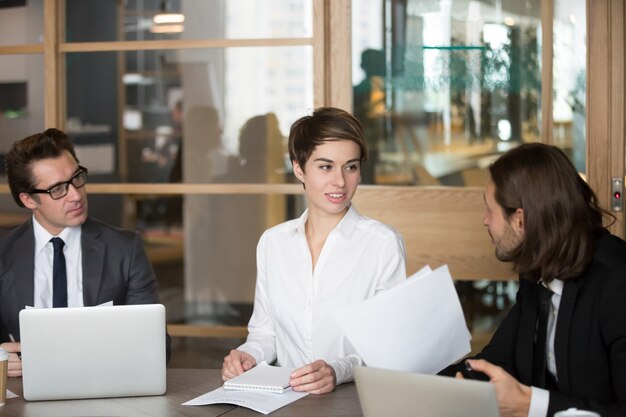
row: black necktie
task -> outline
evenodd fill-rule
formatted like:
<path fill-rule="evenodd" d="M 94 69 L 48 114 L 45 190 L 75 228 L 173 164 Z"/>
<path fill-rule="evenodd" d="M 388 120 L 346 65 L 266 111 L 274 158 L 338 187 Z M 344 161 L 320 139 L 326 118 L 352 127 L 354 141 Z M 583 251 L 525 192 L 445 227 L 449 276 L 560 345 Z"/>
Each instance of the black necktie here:
<path fill-rule="evenodd" d="M 66 263 L 63 251 L 64 242 L 61 238 L 55 237 L 51 239 L 51 241 L 54 247 L 53 266 L 53 307 L 67 307 L 67 286 Z"/>
<path fill-rule="evenodd" d="M 538 284 L 537 293 L 538 291 L 537 320 L 533 358 L 532 385 L 541 388 L 546 387 L 546 359 L 547 337 L 548 318 L 550 311 L 550 305 L 553 292 L 541 284 Z"/>

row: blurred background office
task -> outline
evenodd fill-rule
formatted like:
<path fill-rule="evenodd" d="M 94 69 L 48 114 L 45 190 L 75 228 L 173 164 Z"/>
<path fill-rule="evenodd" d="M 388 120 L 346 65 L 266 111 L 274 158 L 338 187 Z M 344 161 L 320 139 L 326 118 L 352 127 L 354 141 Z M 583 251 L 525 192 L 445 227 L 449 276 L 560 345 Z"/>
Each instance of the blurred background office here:
<path fill-rule="evenodd" d="M 425 265 L 450 264 L 478 350 L 504 315 L 515 296 L 516 284 L 510 269 L 496 261 L 482 220 L 482 188 L 487 180 L 486 167 L 503 152 L 524 142 L 543 141 L 563 148 L 606 206 L 618 208 L 613 187 L 623 188 L 624 170 L 624 3 L 617 0 L 507 0 L 0 0 L 0 159 L 13 141 L 50 126 L 66 129 L 76 144 L 81 164 L 89 168 L 91 213 L 104 221 L 142 232 L 158 279 L 175 351 L 170 366 L 219 366 L 225 353 L 243 339 L 254 296 L 256 242 L 264 229 L 300 214 L 304 207 L 300 186 L 295 184 L 284 143 L 291 124 L 316 106 L 330 105 L 352 110 L 364 125 L 371 153 L 363 172 L 363 184 L 355 201 L 361 212 L 394 225 L 406 238 L 410 273 Z M 5 226 L 22 221 L 27 214 L 16 209 L 4 184 L 0 190 L 0 223 Z M 618 211 L 613 232 L 624 237 L 623 215 Z"/>

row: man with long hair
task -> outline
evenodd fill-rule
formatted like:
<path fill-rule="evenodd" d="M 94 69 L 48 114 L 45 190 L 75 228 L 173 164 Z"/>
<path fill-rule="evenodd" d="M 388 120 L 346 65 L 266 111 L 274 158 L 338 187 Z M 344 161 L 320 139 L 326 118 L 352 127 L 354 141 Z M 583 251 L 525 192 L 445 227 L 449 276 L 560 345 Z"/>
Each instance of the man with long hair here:
<path fill-rule="evenodd" d="M 574 407 L 598 412 L 603 416 L 626 416 L 626 242 L 608 233 L 602 221 L 613 217 L 600 208 L 592 190 L 578 174 L 563 152 L 556 147 L 535 143 L 523 145 L 504 154 L 490 168 L 490 179 L 484 195 L 486 209 L 483 221 L 495 246 L 496 257 L 501 261 L 510 262 L 520 277 L 517 301 L 488 344 L 477 357 L 448 368 L 441 373 L 461 377 L 460 371 L 467 366 L 494 385 L 501 416 L 552 416 L 555 412 Z"/>

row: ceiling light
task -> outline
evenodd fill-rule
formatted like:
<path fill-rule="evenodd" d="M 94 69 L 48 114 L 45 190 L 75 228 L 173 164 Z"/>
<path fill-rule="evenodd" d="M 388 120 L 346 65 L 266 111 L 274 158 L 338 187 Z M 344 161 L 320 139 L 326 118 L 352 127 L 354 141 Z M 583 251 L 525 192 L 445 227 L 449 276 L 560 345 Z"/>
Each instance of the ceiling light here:
<path fill-rule="evenodd" d="M 180 13 L 163 13 L 154 15 L 153 20 L 155 24 L 168 24 L 183 23 L 185 20 L 185 16 Z"/>

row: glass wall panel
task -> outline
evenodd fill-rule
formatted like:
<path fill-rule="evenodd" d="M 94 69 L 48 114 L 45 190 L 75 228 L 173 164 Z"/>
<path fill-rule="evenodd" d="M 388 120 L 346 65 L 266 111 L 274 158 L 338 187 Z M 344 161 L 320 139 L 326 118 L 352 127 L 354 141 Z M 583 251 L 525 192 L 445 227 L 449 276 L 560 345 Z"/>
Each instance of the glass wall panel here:
<path fill-rule="evenodd" d="M 285 175 L 291 170 L 287 155 L 286 138 L 290 125 L 313 106 L 312 47 L 265 47 L 253 48 L 77 53 L 66 55 L 67 85 L 66 130 L 82 144 L 97 145 L 108 153 L 107 159 L 98 158 L 98 173 L 103 181 L 166 183 L 171 182 L 206 183 L 215 182 L 282 183 L 290 179 Z"/>
<path fill-rule="evenodd" d="M 199 39 L 279 38 L 312 36 L 312 0 L 239 0 L 235 1 L 215 0 L 132 0 L 121 2 L 114 0 L 66 0 L 66 42 L 136 40 Z"/>
<path fill-rule="evenodd" d="M 6 184 L 4 157 L 9 150 L 13 142 L 40 131 L 44 130 L 44 102 L 43 55 L 6 55 L 0 57 L 0 182 Z M 12 225 L 27 217 L 27 213 L 16 205 L 9 194 L 0 195 L 0 225 Z"/>
<path fill-rule="evenodd" d="M 90 182 L 188 183 L 282 183 L 291 181 L 286 145 L 289 126 L 312 107 L 312 47 L 261 47 L 255 48 L 75 53 L 67 54 L 66 129 L 77 145 L 77 153 L 82 164 L 90 169 Z M 247 315 L 254 296 L 256 242 L 265 229 L 300 214 L 302 205 L 297 198 L 281 195 L 204 195 L 148 196 L 92 195 L 90 211 L 93 216 L 110 223 L 141 231 L 149 242 L 156 244 L 155 268 L 160 269 L 161 258 L 167 271 L 175 270 L 174 277 L 180 281 L 179 307 L 167 311 L 178 320 L 227 322 Z"/>
<path fill-rule="evenodd" d="M 12 0 L 8 1 L 0 1 L 0 27 L 3 31 L 0 35 L 0 46 L 9 45 L 18 45 L 43 43 L 43 0 Z"/>
<path fill-rule="evenodd" d="M 586 38 L 586 2 L 582 0 L 555 0 L 554 5 L 553 40 L 553 130 L 554 144 L 560 147 L 569 155 L 577 170 L 582 173 L 586 172 L 585 166 L 586 156 L 585 136 L 586 130 L 586 61 L 587 57 Z"/>
<path fill-rule="evenodd" d="M 452 185 L 484 185 L 486 178 L 485 167 L 501 152 L 522 142 L 538 140 L 540 133 L 541 94 L 540 47 L 540 1 L 495 0 L 489 1 L 364 0 L 353 3 L 353 58 L 354 112 L 363 123 L 369 140 L 371 160 L 363 178 L 364 182 L 383 184 Z"/>
<path fill-rule="evenodd" d="M 271 226 L 300 215 L 303 209 L 303 196 L 229 195 L 203 195 L 185 196 L 181 201 L 184 206 L 182 222 L 184 227 L 166 223 L 159 211 L 159 205 L 167 206 L 171 202 L 166 197 L 146 195 L 130 197 L 120 194 L 105 195 L 89 193 L 90 216 L 107 221 L 104 211 L 122 211 L 122 206 L 114 203 L 118 201 L 129 201 L 141 210 L 148 206 L 152 207 L 154 218 L 148 219 L 137 216 L 125 228 L 141 231 L 148 256 L 154 268 L 159 285 L 160 300 L 166 307 L 169 323 L 197 323 L 235 325 L 246 325 L 251 313 L 256 279 L 256 245 L 263 231 Z M 275 204 L 274 209 L 282 212 L 280 217 L 267 218 L 269 204 Z M 84 156 L 79 149 L 78 156 L 82 164 L 91 170 L 91 162 L 82 162 Z"/>

